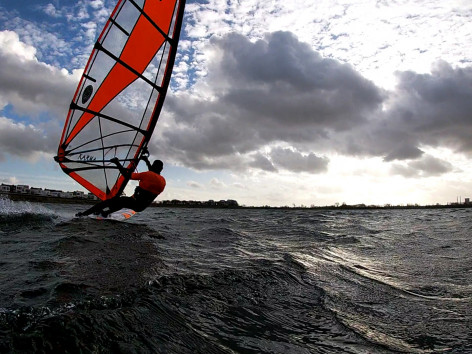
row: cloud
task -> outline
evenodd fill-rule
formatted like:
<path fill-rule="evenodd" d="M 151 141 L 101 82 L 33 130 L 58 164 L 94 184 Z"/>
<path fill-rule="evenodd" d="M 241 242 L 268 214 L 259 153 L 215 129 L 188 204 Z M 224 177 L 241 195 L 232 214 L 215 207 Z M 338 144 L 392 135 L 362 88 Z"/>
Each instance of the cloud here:
<path fill-rule="evenodd" d="M 3 55 L 9 55 L 15 57 L 22 62 L 27 61 L 36 60 L 36 48 L 35 48 L 20 41 L 18 34 L 12 31 L 2 31 L 0 34 L 0 49 Z"/>
<path fill-rule="evenodd" d="M 210 180 L 210 184 L 212 187 L 219 188 L 225 188 L 226 186 L 226 184 L 218 179 L 217 178 L 213 178 Z"/>
<path fill-rule="evenodd" d="M 189 187 L 197 189 L 202 189 L 203 187 L 203 185 L 197 182 L 193 181 L 188 181 L 187 184 Z"/>
<path fill-rule="evenodd" d="M 392 151 L 386 156 L 385 155 L 384 161 L 402 160 L 409 159 L 415 159 L 420 157 L 423 153 L 423 151 L 418 148 L 419 147 L 408 145 L 404 145 L 400 146 L 396 149 Z"/>
<path fill-rule="evenodd" d="M 431 173 L 447 173 L 448 168 L 431 171 L 425 167 L 411 165 L 411 160 L 424 162 L 424 147 L 446 147 L 468 154 L 472 151 L 472 133 L 470 115 L 472 108 L 472 68 L 455 68 L 444 62 L 437 62 L 430 73 L 398 72 L 398 84 L 394 91 L 385 91 L 363 77 L 350 66 L 335 60 L 324 58 L 289 32 L 268 33 L 263 39 L 253 41 L 234 33 L 212 39 L 206 50 L 208 57 L 207 75 L 189 90 L 169 96 L 166 103 L 168 125 L 159 135 L 161 149 L 164 141 L 166 154 L 186 166 L 201 169 L 222 169 L 244 170 L 249 168 L 272 172 L 284 169 L 294 172 L 307 171 L 314 173 L 325 172 L 328 167 L 328 159 L 319 156 L 333 153 L 361 157 L 380 157 L 387 163 L 404 160 L 409 160 L 408 171 L 423 171 L 418 176 L 425 176 Z M 395 165 L 396 171 L 400 170 L 402 165 Z"/>
<path fill-rule="evenodd" d="M 0 147 L 2 152 L 25 158 L 36 156 L 38 152 L 53 153 L 59 140 L 63 122 L 67 113 L 68 106 L 77 83 L 77 77 L 64 71 L 38 61 L 35 48 L 20 41 L 18 35 L 14 32 L 3 30 L 0 34 L 0 85 L 0 99 L 1 109 L 10 104 L 15 117 L 1 117 L 1 132 Z M 18 116 L 28 116 L 28 122 L 19 122 Z"/>
<path fill-rule="evenodd" d="M 277 170 L 269 158 L 268 158 L 261 153 L 255 153 L 257 154 L 252 155 L 253 160 L 249 163 L 249 166 L 270 172 L 277 172 Z"/>
<path fill-rule="evenodd" d="M 61 15 L 53 4 L 49 3 L 43 7 L 43 11 L 48 15 L 52 17 L 56 17 L 56 18 L 61 16 Z"/>
<path fill-rule="evenodd" d="M 275 155 L 280 166 L 293 171 L 308 170 L 317 172 L 325 170 L 325 162 L 312 153 L 310 147 L 325 141 L 329 133 L 350 131 L 354 127 L 367 124 L 369 115 L 381 110 L 384 92 L 360 75 L 350 66 L 331 59 L 323 58 L 306 44 L 299 41 L 293 34 L 285 32 L 268 33 L 264 39 L 253 42 L 238 34 L 233 33 L 221 38 L 212 40 L 208 50 L 212 53 L 206 80 L 194 87 L 193 92 L 181 92 L 167 98 L 166 107 L 171 113 L 172 120 L 167 120 L 169 126 L 159 137 L 165 141 L 166 152 L 189 167 L 200 168 L 222 168 L 243 169 L 250 166 L 273 172 L 277 168 L 266 157 L 258 153 L 266 147 L 284 143 L 289 146 L 298 146 L 297 162 L 290 163 L 281 156 Z"/>
<path fill-rule="evenodd" d="M 96 38 L 97 34 L 97 25 L 95 22 L 91 21 L 89 22 L 83 23 L 82 26 L 84 28 L 86 37 L 89 41 L 93 41 Z"/>
<path fill-rule="evenodd" d="M 0 183 L 3 183 L 13 185 L 18 185 L 20 183 L 19 179 L 13 176 L 14 177 L 1 177 L 0 175 Z M 0 157 L 0 162 L 1 160 L 1 155 Z"/>
<path fill-rule="evenodd" d="M 395 117 L 395 128 L 403 131 L 410 136 L 419 144 L 435 146 L 445 146 L 453 148 L 457 151 L 472 154 L 472 122 L 471 118 L 472 106 L 472 67 L 460 68 L 454 68 L 446 62 L 438 62 L 432 70 L 431 74 L 418 74 L 411 72 L 403 72 L 398 74 L 400 81 L 396 93 L 393 106 L 389 113 L 389 117 Z"/>
<path fill-rule="evenodd" d="M 348 134 L 336 137 L 340 152 L 347 154 L 383 157 L 386 162 L 397 160 L 422 159 L 424 147 L 447 147 L 456 152 L 463 153 L 470 156 L 472 152 L 472 122 L 470 114 L 472 107 L 472 67 L 458 68 L 453 68 L 450 64 L 440 61 L 433 66 L 431 73 L 420 74 L 409 71 L 397 73 L 399 81 L 395 90 L 389 93 L 389 97 L 385 102 L 386 109 L 368 124 L 357 127 Z"/>
<path fill-rule="evenodd" d="M 175 69 L 176 92 L 167 97 L 164 111 L 153 141 L 155 149 L 180 165 L 197 169 L 261 170 L 267 172 L 287 171 L 318 173 L 325 172 L 329 166 L 328 156 L 332 153 L 353 156 L 381 157 L 385 163 L 409 161 L 398 166 L 411 166 L 412 161 L 423 161 L 425 148 L 445 146 L 466 154 L 472 153 L 470 121 L 472 73 L 470 67 L 457 68 L 440 61 L 429 73 L 397 72 L 398 86 L 389 92 L 376 85 L 357 70 L 359 59 L 354 60 L 356 68 L 339 60 L 332 59 L 334 52 L 348 49 L 353 58 L 353 48 L 342 48 L 362 33 L 355 30 L 349 32 L 345 21 L 361 11 L 364 5 L 329 7 L 325 3 L 318 5 L 337 27 L 327 32 L 318 31 L 319 39 L 308 33 L 297 32 L 306 43 L 290 32 L 276 31 L 264 34 L 265 28 L 291 28 L 280 24 L 293 23 L 293 14 L 302 15 L 290 4 L 279 5 L 261 4 L 250 1 L 240 6 L 210 1 L 206 4 L 189 4 L 186 32 L 197 31 L 183 41 L 179 53 L 181 59 Z M 49 5 L 41 9 L 58 20 L 62 19 L 75 28 L 76 35 L 66 41 L 44 26 L 17 19 L 8 22 L 9 27 L 19 28 L 17 32 L 0 31 L 0 108 L 10 103 L 16 113 L 38 115 L 44 112 L 63 119 L 77 80 L 57 65 L 64 53 L 74 58 L 65 67 L 82 67 L 88 55 L 86 48 L 92 44 L 110 10 L 102 0 L 87 1 L 81 0 L 68 7 Z M 239 14 L 254 14 L 250 25 L 227 15 L 236 10 Z M 262 15 L 269 12 L 279 17 L 278 26 Z M 393 20 L 382 4 L 379 14 Z M 313 26 L 326 26 L 330 21 L 322 21 Z M 226 33 L 236 28 L 240 33 Z M 53 24 L 57 29 L 65 24 Z M 326 44 L 334 44 L 331 51 Z M 45 133 L 50 128 L 41 127 Z M 209 41 L 210 33 L 216 34 Z M 283 20 L 278 16 L 283 11 Z M 402 18 L 402 13 L 393 18 Z"/>
<path fill-rule="evenodd" d="M 326 172 L 327 170 L 329 160 L 327 158 L 319 157 L 312 153 L 306 155 L 297 151 L 291 149 L 285 148 L 275 148 L 270 152 L 271 159 L 276 165 L 287 170 L 295 172 L 306 172 L 315 173 Z"/>
<path fill-rule="evenodd" d="M 18 123 L 4 117 L 0 117 L 0 160 L 4 159 L 6 153 L 33 161 L 42 153 L 47 153 L 51 152 L 54 146 L 51 140 L 46 136 L 45 132 L 31 125 L 27 125 L 22 123 Z"/>
<path fill-rule="evenodd" d="M 67 112 L 68 104 L 73 94 L 76 83 L 76 79 L 64 72 L 56 68 L 40 62 L 34 57 L 35 49 L 20 41 L 18 35 L 14 32 L 8 31 L 4 31 L 0 33 L 0 76 L 2 79 L 0 82 L 0 96 L 3 102 L 7 102 L 13 105 L 14 109 L 21 114 L 30 114 L 37 115 L 42 112 L 49 112 L 54 114 L 58 117 L 64 117 Z"/>
<path fill-rule="evenodd" d="M 16 33 L 24 44 L 35 48 L 35 57 L 42 61 L 51 65 L 58 65 L 58 63 L 64 63 L 69 64 L 75 60 L 68 56 L 75 53 L 71 44 L 63 38 L 63 34 L 55 23 L 48 26 L 32 22 L 16 17 L 12 14 L 8 13 L 9 20 L 7 22 L 4 27 L 12 32 Z"/>
<path fill-rule="evenodd" d="M 217 51 L 220 51 L 220 59 L 213 64 L 208 84 L 221 91 L 220 98 L 225 104 L 244 109 L 247 117 L 245 123 L 257 118 L 287 129 L 308 125 L 336 130 L 348 129 L 353 125 L 363 122 L 366 117 L 365 113 L 377 109 L 382 101 L 382 92 L 371 82 L 365 79 L 350 66 L 331 59 L 323 58 L 307 44 L 299 41 L 291 32 L 277 32 L 266 35 L 265 39 L 252 42 L 239 34 L 230 34 L 222 39 L 213 41 Z"/>
<path fill-rule="evenodd" d="M 401 175 L 408 178 L 425 177 L 438 176 L 445 173 L 455 170 L 452 164 L 448 162 L 434 157 L 429 155 L 424 155 L 421 159 L 414 161 L 409 162 L 406 164 L 399 164 L 397 163 L 393 164 L 391 169 L 393 174 Z"/>
<path fill-rule="evenodd" d="M 30 11 L 36 12 L 36 21 L 30 21 L 20 17 L 18 11 L 8 11 L 0 6 L 0 23 L 2 27 L 18 34 L 22 42 L 37 49 L 36 57 L 44 63 L 58 67 L 63 67 L 70 71 L 84 67 L 92 47 L 98 35 L 97 29 L 102 28 L 114 5 L 112 1 L 107 5 L 101 0 L 90 1 L 86 0 L 78 0 L 67 5 L 55 3 L 34 5 L 30 7 Z"/>

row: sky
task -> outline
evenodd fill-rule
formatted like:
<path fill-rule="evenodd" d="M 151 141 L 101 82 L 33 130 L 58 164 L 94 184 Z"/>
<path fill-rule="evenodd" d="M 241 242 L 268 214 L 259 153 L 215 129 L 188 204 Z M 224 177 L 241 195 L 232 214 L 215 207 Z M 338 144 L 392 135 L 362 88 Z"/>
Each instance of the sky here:
<path fill-rule="evenodd" d="M 163 159 L 167 187 L 158 199 L 203 200 L 233 199 L 246 206 L 318 206 L 342 204 L 393 205 L 449 203 L 472 196 L 472 5 L 469 0 L 342 0 L 243 0 L 187 0 L 183 28 L 170 88 L 150 146 L 151 157 Z M 60 170 L 54 159 L 69 105 L 92 48 L 115 4 L 115 0 L 0 0 L 0 182 L 74 191 L 84 189 Z M 133 181 L 125 191 L 132 193 Z"/>

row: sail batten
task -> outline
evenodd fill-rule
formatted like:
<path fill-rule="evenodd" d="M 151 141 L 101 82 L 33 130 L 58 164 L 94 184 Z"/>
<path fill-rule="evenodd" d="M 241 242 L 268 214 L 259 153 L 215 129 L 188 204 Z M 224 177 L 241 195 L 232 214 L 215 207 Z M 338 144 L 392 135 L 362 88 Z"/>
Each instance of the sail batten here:
<path fill-rule="evenodd" d="M 185 0 L 119 0 L 97 40 L 71 103 L 55 160 L 59 163 L 64 172 L 81 184 L 100 199 L 108 199 L 120 194 L 128 182 L 110 160 L 116 156 L 126 168 L 132 170 L 137 166 L 143 150 L 148 144 L 160 114 L 169 84 L 176 53 L 182 23 Z"/>
<path fill-rule="evenodd" d="M 142 8 L 141 9 L 137 3 L 136 5 L 136 2 L 132 0 L 129 0 L 136 8 L 149 22 L 152 25 L 165 37 L 166 41 L 170 42 L 174 41 L 150 18 Z"/>
<path fill-rule="evenodd" d="M 107 115 L 84 108 L 79 106 L 73 102 L 71 104 L 71 109 L 79 110 L 83 112 L 92 114 L 96 117 L 97 117 L 109 120 L 125 127 L 129 127 L 132 131 L 136 131 L 144 134 L 142 135 L 147 134 L 147 131 L 138 127 L 139 126 L 134 126 L 118 119 Z"/>

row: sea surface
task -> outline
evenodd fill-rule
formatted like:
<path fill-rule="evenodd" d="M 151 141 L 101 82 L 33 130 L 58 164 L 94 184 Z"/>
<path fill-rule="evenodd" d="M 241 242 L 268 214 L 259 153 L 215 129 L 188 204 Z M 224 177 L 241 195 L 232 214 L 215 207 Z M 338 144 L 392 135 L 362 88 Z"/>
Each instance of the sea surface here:
<path fill-rule="evenodd" d="M 0 353 L 354 353 L 472 353 L 472 209 L 358 210 L 194 209 L 150 208 L 125 222 L 103 221 L 73 217 L 86 206 L 17 202 L 0 199 Z"/>

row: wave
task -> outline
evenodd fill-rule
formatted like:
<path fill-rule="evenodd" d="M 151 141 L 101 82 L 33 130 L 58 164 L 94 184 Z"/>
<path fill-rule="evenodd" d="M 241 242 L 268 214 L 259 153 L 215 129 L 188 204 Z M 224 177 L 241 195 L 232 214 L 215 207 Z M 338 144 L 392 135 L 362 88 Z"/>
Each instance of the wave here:
<path fill-rule="evenodd" d="M 48 221 L 10 237 L 0 237 L 6 255 L 0 262 L 7 279 L 0 286 L 0 352 L 49 352 L 63 348 L 76 352 L 211 353 L 308 353 L 389 353 L 399 351 L 439 351 L 450 347 L 460 352 L 470 340 L 470 334 L 463 329 L 470 324 L 467 289 L 446 292 L 442 286 L 467 284 L 467 265 L 449 276 L 455 281 L 431 282 L 431 277 L 420 274 L 415 284 L 408 289 L 410 268 L 399 267 L 393 256 L 403 256 L 406 230 L 402 229 L 405 213 L 394 212 L 397 221 L 393 222 L 390 212 L 378 214 L 388 216 L 386 226 L 397 231 L 371 235 L 368 230 L 382 229 L 375 220 L 360 213 L 341 213 L 316 216 L 313 212 L 180 210 L 154 208 L 134 217 L 131 223 L 113 223 L 87 219 L 73 219 L 62 222 Z M 460 300 L 452 301 L 443 298 L 454 291 L 464 295 Z M 426 251 L 425 243 L 416 243 L 410 257 L 418 257 L 417 247 Z M 462 242 L 445 251 L 443 257 L 456 253 Z M 73 212 L 74 207 L 64 207 L 60 212 Z M 436 245 L 449 245 L 454 240 Z M 366 228 L 354 227 L 358 222 Z"/>
<path fill-rule="evenodd" d="M 306 267 L 308 272 L 316 278 L 326 294 L 325 304 L 336 316 L 340 322 L 366 340 L 385 349 L 403 352 L 420 353 L 433 352 L 429 349 L 434 347 L 434 352 L 448 351 L 450 343 L 441 339 L 441 334 L 446 328 L 461 336 L 460 330 L 469 319 L 467 306 L 470 302 L 470 298 L 452 294 L 439 284 L 419 286 L 415 289 L 411 289 L 397 281 L 395 276 L 389 274 L 371 262 L 356 258 L 352 254 L 333 247 L 321 249 L 315 254 L 300 253 L 294 254 L 295 259 Z M 409 328 L 410 332 L 406 335 L 398 336 L 402 328 Z M 463 347 L 452 341 L 459 348 Z"/>
<path fill-rule="evenodd" d="M 24 229 L 33 229 L 42 225 L 53 224 L 59 221 L 59 217 L 55 212 L 40 204 L 25 202 L 15 202 L 5 198 L 0 198 L 0 234 L 14 232 Z"/>
<path fill-rule="evenodd" d="M 28 351 L 43 352 L 63 348 L 73 351 L 94 352 L 98 351 L 160 353 L 223 353 L 244 352 L 275 353 L 297 352 L 342 353 L 347 342 L 352 347 L 364 348 L 369 345 L 360 337 L 348 330 L 324 304 L 326 294 L 306 272 L 304 267 L 294 260 L 289 254 L 279 261 L 256 260 L 248 267 L 237 269 L 223 269 L 210 274 L 171 274 L 155 277 L 146 284 L 129 287 L 120 293 L 106 295 L 94 294 L 88 285 L 78 281 L 59 284 L 54 290 L 55 294 L 63 300 L 62 304 L 55 307 L 26 307 L 11 311 L 0 312 L 0 352 Z"/>
<path fill-rule="evenodd" d="M 54 215 L 55 213 L 41 204 L 36 203 L 24 202 L 25 201 L 16 202 L 4 197 L 0 197 L 0 216 L 5 217 L 11 216 L 12 217 L 25 214 L 34 215 Z"/>

